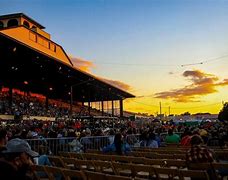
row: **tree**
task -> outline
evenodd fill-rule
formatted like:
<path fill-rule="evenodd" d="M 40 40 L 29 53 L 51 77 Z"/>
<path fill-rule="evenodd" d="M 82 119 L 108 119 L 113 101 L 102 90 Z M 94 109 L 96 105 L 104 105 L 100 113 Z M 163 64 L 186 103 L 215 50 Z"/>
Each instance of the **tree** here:
<path fill-rule="evenodd" d="M 186 112 L 180 115 L 184 116 L 188 116 L 192 115 L 188 112 Z"/>
<path fill-rule="evenodd" d="M 228 123 L 228 102 L 224 103 L 222 110 L 221 109 L 218 115 L 218 119 L 221 121 L 227 121 Z"/>

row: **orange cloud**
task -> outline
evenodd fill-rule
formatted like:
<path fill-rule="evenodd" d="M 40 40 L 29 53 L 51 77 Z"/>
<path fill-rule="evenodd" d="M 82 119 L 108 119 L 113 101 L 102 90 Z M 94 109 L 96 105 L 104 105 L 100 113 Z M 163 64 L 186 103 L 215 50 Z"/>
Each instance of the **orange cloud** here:
<path fill-rule="evenodd" d="M 91 72 L 91 69 L 94 68 L 95 68 L 95 66 L 93 62 L 86 60 L 76 57 L 69 56 L 74 66 L 79 69 L 86 72 Z"/>
<path fill-rule="evenodd" d="M 99 79 L 103 80 L 103 81 L 107 82 L 107 83 L 112 85 L 123 90 L 126 90 L 127 91 L 132 89 L 133 88 L 129 85 L 123 82 L 115 80 L 107 79 L 99 77 Z"/>
<path fill-rule="evenodd" d="M 224 86 L 228 85 L 228 79 L 225 79 L 221 82 L 216 82 L 220 79 L 214 75 L 205 73 L 201 71 L 197 70 L 194 70 L 190 71 L 186 71 L 182 74 L 183 76 L 188 78 L 191 83 L 190 85 L 183 87 L 184 88 L 175 89 L 168 91 L 160 92 L 155 94 L 155 98 L 168 99 L 172 99 L 177 102 L 197 102 L 200 100 L 196 99 L 200 96 L 206 95 L 217 92 L 216 87 L 219 86 Z"/>
<path fill-rule="evenodd" d="M 224 79 L 223 82 L 220 82 L 215 85 L 219 86 L 224 86 L 228 85 L 228 79 Z"/>
<path fill-rule="evenodd" d="M 96 67 L 93 62 L 79 58 L 71 56 L 69 56 L 69 57 L 74 65 L 74 66 L 83 71 L 90 73 L 92 68 L 95 68 Z M 107 83 L 112 85 L 123 90 L 130 90 L 131 88 L 131 86 L 123 82 L 115 80 L 108 79 L 101 77 L 95 76 L 99 79 L 106 82 Z"/>

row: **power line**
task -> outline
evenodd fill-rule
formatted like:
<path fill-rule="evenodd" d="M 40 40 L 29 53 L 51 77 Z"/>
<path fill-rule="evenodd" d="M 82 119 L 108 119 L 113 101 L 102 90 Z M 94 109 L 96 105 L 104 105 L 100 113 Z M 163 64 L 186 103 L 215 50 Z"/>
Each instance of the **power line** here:
<path fill-rule="evenodd" d="M 198 63 L 185 64 L 181 65 L 181 67 L 189 66 L 196 65 L 202 65 L 204 63 L 202 62 Z"/>
<path fill-rule="evenodd" d="M 184 64 L 180 66 L 182 67 L 196 65 L 200 65 L 211 62 L 220 60 L 226 57 L 228 57 L 228 54 L 225 55 L 213 58 L 203 61 L 196 63 L 188 64 Z"/>
<path fill-rule="evenodd" d="M 179 64 L 151 64 L 135 63 L 118 63 L 110 62 L 106 62 L 92 61 L 97 64 L 108 65 L 125 66 L 151 66 L 168 67 L 183 67 L 197 65 L 203 65 L 203 64 L 211 62 L 220 60 L 226 57 L 228 57 L 228 54 L 224 54 L 226 55 L 220 56 L 206 60 L 197 62 L 195 63 Z"/>
<path fill-rule="evenodd" d="M 228 57 L 228 54 L 221 56 L 210 59 L 209 59 L 201 62 L 204 63 L 215 61 L 222 59 L 226 57 Z"/>

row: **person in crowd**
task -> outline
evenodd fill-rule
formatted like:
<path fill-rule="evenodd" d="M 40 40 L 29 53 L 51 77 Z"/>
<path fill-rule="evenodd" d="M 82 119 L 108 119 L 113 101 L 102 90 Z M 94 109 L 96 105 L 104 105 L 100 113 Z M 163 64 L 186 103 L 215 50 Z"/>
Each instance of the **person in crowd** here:
<path fill-rule="evenodd" d="M 160 133 L 157 133 L 157 135 L 155 135 L 155 141 L 157 141 L 158 145 L 159 148 L 161 145 L 161 140 Z"/>
<path fill-rule="evenodd" d="M 204 145 L 204 141 L 200 135 L 193 135 L 191 139 L 191 148 L 187 151 L 186 156 L 186 160 L 188 167 L 188 169 L 199 170 L 200 170 L 198 166 L 201 163 L 211 163 L 217 161 L 216 157 L 213 151 L 206 146 Z M 211 168 L 207 168 L 209 169 L 206 169 L 209 176 L 211 180 L 215 179 L 215 176 Z M 194 180 L 200 180 L 200 178 L 194 178 Z M 205 167 L 204 169 L 201 170 L 205 170 Z"/>
<path fill-rule="evenodd" d="M 176 134 L 174 134 L 172 129 L 169 129 L 168 132 L 168 134 L 165 139 L 165 143 L 179 143 L 180 141 L 180 136 Z"/>
<path fill-rule="evenodd" d="M 213 131 L 210 138 L 208 140 L 207 145 L 210 146 L 218 146 L 223 147 L 225 145 L 223 139 L 220 138 L 218 132 L 219 131 Z"/>
<path fill-rule="evenodd" d="M 190 150 L 187 151 L 186 158 L 187 163 L 201 163 L 212 162 L 216 161 L 216 157 L 213 151 L 208 148 L 208 147 L 204 145 L 204 142 L 200 135 L 194 135 L 191 139 L 191 146 Z"/>
<path fill-rule="evenodd" d="M 106 153 L 110 152 L 115 153 L 119 155 L 127 154 L 127 153 L 131 151 L 131 150 L 128 144 L 124 143 L 123 140 L 122 135 L 119 133 L 118 132 L 115 136 L 114 141 L 111 145 L 108 146 L 103 148 L 103 152 Z"/>
<path fill-rule="evenodd" d="M 191 145 L 190 141 L 191 143 L 192 133 L 191 131 L 187 129 L 184 133 L 184 134 L 180 142 L 181 146 L 190 146 Z"/>
<path fill-rule="evenodd" d="M 148 135 L 146 130 L 142 130 L 140 136 L 140 147 L 146 147 L 147 143 Z"/>
<path fill-rule="evenodd" d="M 6 146 L 7 150 L 3 151 L 3 158 L 1 158 L 0 163 L 0 179 L 8 179 L 27 180 L 34 179 L 32 171 L 33 162 L 33 158 L 38 156 L 38 152 L 32 151 L 30 145 L 25 141 L 21 139 L 17 138 L 16 138 L 9 141 Z"/>
<path fill-rule="evenodd" d="M 156 136 L 152 131 L 149 135 L 149 138 L 147 143 L 147 147 L 154 148 L 158 148 L 158 142 L 156 140 Z"/>
<path fill-rule="evenodd" d="M 47 155 L 48 154 L 48 150 L 47 147 L 41 146 L 40 146 L 38 150 L 39 154 L 39 157 L 34 158 L 35 162 L 35 164 L 37 164 L 41 166 L 52 166 L 52 165 Z M 43 178 L 45 178 L 43 179 L 48 178 L 46 173 L 44 172 L 37 172 L 37 174 L 41 179 Z M 57 177 L 59 177 L 58 175 Z"/>
<path fill-rule="evenodd" d="M 200 127 L 199 132 L 199 133 L 203 140 L 205 144 L 207 143 L 208 139 L 208 134 L 207 130 L 202 127 Z"/>
<path fill-rule="evenodd" d="M 74 136 L 72 135 L 71 137 L 75 137 L 72 142 L 69 143 L 70 147 L 70 151 L 73 152 L 82 153 L 82 150 L 83 146 L 80 142 L 78 138 L 78 137 L 74 131 Z"/>
<path fill-rule="evenodd" d="M 91 130 L 88 128 L 86 128 L 85 132 L 84 130 L 84 135 L 86 136 L 82 137 L 81 142 L 81 143 L 83 146 L 85 152 L 88 148 L 89 149 L 93 148 L 93 144 L 91 140 Z"/>
<path fill-rule="evenodd" d="M 115 130 L 114 129 L 110 129 L 109 134 L 109 142 L 111 145 L 114 141 Z"/>
<path fill-rule="evenodd" d="M 5 129 L 1 129 L 0 132 L 0 153 L 4 150 L 6 150 L 6 145 L 8 141 L 7 131 Z"/>

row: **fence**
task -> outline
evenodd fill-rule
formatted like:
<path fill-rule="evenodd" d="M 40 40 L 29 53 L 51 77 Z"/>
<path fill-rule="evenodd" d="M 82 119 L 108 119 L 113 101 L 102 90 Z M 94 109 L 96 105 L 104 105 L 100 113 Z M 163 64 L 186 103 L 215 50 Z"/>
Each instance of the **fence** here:
<path fill-rule="evenodd" d="M 75 138 L 45 138 L 41 139 L 26 139 L 26 140 L 30 145 L 33 150 L 40 153 L 41 154 L 58 154 L 59 150 L 60 151 L 68 152 L 71 151 L 71 147 L 72 148 L 70 144 Z"/>
<path fill-rule="evenodd" d="M 59 151 L 69 152 L 76 151 L 80 151 L 80 149 L 84 151 L 88 149 L 93 149 L 100 150 L 104 147 L 107 146 L 113 142 L 114 138 L 114 136 L 93 136 L 89 137 L 85 137 L 81 138 L 80 142 L 77 142 L 76 138 L 72 137 L 73 138 L 53 138 L 33 139 L 26 139 L 26 140 L 30 145 L 33 150 L 40 153 L 41 154 L 53 154 L 57 155 Z"/>
<path fill-rule="evenodd" d="M 69 152 L 76 151 L 80 151 L 80 149 L 84 151 L 88 150 L 89 149 L 100 150 L 104 147 L 109 145 L 113 143 L 114 139 L 114 136 L 91 136 L 89 137 L 84 137 L 80 139 L 80 145 L 76 143 L 77 142 L 71 143 L 75 140 L 76 142 L 76 138 L 56 138 L 30 139 L 26 139 L 26 140 L 30 145 L 33 150 L 38 152 L 41 154 L 45 153 L 46 154 L 58 154 L 59 151 Z M 134 146 L 135 143 L 139 142 L 139 135 L 129 135 L 126 137 L 126 141 L 130 146 Z M 77 150 L 77 147 L 74 146 L 79 146 Z"/>
<path fill-rule="evenodd" d="M 81 138 L 80 142 L 83 146 L 84 151 L 88 150 L 86 149 L 91 149 L 100 150 L 104 147 L 110 145 L 114 140 L 114 136 L 92 136 L 88 137 L 85 137 Z"/>
<path fill-rule="evenodd" d="M 43 153 L 48 154 L 52 153 L 53 154 L 58 154 L 59 151 L 70 152 L 74 151 L 79 152 L 80 150 L 85 151 L 89 149 L 100 150 L 104 147 L 109 145 L 113 143 L 114 141 L 114 136 L 92 136 L 88 137 L 84 137 L 80 139 L 80 143 L 76 138 L 73 137 L 69 138 L 55 138 L 35 139 L 27 139 L 27 141 L 30 145 L 32 149 L 42 154 Z M 134 134 L 132 135 L 127 135 L 125 139 L 125 143 L 126 142 L 132 147 L 139 147 L 140 145 L 140 134 Z M 160 134 L 161 139 L 163 139 L 167 134 L 168 133 L 164 133 Z"/>
<path fill-rule="evenodd" d="M 136 147 L 135 146 L 139 147 L 140 146 L 139 142 L 140 144 L 140 134 L 130 134 L 132 135 L 127 135 L 125 139 L 128 144 L 132 147 Z"/>

